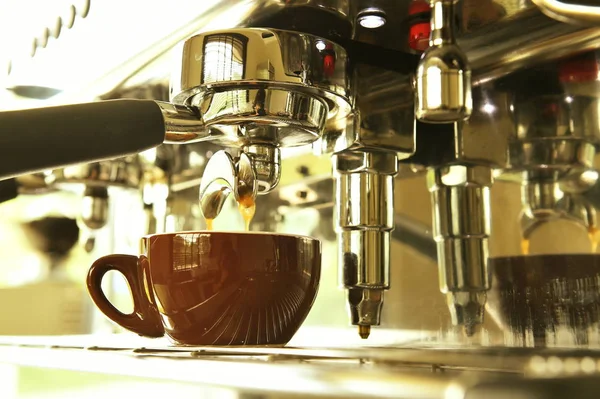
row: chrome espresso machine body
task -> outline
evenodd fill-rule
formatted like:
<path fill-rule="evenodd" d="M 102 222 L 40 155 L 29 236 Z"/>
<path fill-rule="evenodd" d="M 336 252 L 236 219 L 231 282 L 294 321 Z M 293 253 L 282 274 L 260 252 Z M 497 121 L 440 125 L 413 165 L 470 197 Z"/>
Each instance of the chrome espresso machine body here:
<path fill-rule="evenodd" d="M 598 178 L 597 148 L 600 143 L 600 26 L 600 7 L 549 0 L 410 0 L 400 1 L 376 0 L 220 1 L 191 22 L 72 97 L 58 97 L 57 102 L 93 97 L 102 100 L 141 99 L 147 119 L 160 121 L 149 127 L 157 136 L 134 145 L 81 158 L 52 160 L 46 165 L 25 165 L 17 170 L 0 170 L 4 177 L 52 167 L 45 184 L 59 188 L 70 183 L 84 184 L 85 224 L 93 230 L 106 222 L 107 185 L 136 188 L 155 222 L 148 224 L 147 233 L 204 226 L 203 218 L 217 219 L 231 194 L 239 203 L 259 201 L 256 230 L 277 224 L 269 210 L 293 206 L 312 207 L 333 220 L 340 282 L 345 291 L 350 324 L 357 326 L 360 338 L 369 338 L 371 327 L 380 325 L 386 306 L 396 306 L 387 299 L 395 263 L 391 256 L 394 238 L 413 233 L 435 250 L 441 295 L 445 296 L 451 322 L 470 345 L 492 313 L 497 324 L 519 338 L 504 345 L 546 347 L 548 331 L 578 325 L 586 337 L 573 340 L 575 347 L 591 347 L 591 335 L 598 335 L 598 272 L 571 275 L 562 268 L 544 284 L 521 287 L 517 271 L 494 270 L 490 247 L 493 236 L 491 193 L 496 184 L 518 185 L 520 250 L 517 263 L 533 252 L 530 243 L 535 232 L 558 220 L 571 222 L 585 229 L 593 253 L 597 242 L 596 185 Z M 424 179 L 430 194 L 432 223 L 416 233 L 400 220 L 395 208 L 401 196 L 409 201 L 414 192 L 403 190 L 403 180 Z M 310 170 L 301 159 L 328 160 L 325 168 Z M 545 308 L 521 317 L 519 303 Z M 101 162 L 77 166 L 78 175 L 62 165 L 85 161 Z M 167 218 L 179 215 L 179 223 L 168 225 Z M 158 146 L 151 158 L 144 150 Z M 138 80 L 138 75 L 153 76 L 150 80 Z M 557 298 L 545 298 L 551 290 Z M 198 205 L 202 214 L 191 212 Z"/>
<path fill-rule="evenodd" d="M 230 192 L 238 199 L 271 193 L 277 187 L 285 168 L 281 153 L 292 147 L 303 147 L 317 154 L 331 154 L 336 187 L 334 196 L 340 276 L 347 295 L 351 321 L 366 338 L 372 325 L 379 325 L 385 293 L 390 284 L 390 244 L 394 223 L 394 184 L 400 168 L 405 176 L 426 171 L 433 209 L 433 237 L 437 245 L 440 289 L 446 296 L 454 325 L 462 325 L 470 336 L 482 321 L 491 278 L 487 265 L 490 230 L 490 189 L 494 179 L 522 180 L 524 247 L 533 228 L 552 218 L 579 220 L 592 234 L 596 226 L 595 209 L 581 194 L 594 185 L 597 175 L 594 165 L 598 135 L 595 106 L 596 29 L 589 26 L 589 12 L 540 0 L 537 5 L 512 1 L 491 2 L 450 1 L 360 2 L 324 1 L 217 3 L 210 11 L 127 63 L 73 98 L 95 97 L 104 100 L 130 98 L 155 100 L 164 121 L 166 143 L 151 158 L 134 152 L 127 158 L 56 169 L 45 178 L 46 184 L 58 189 L 73 184 L 84 185 L 81 225 L 93 231 L 108 223 L 108 187 L 138 188 L 148 211 L 147 233 L 164 231 L 170 201 L 187 189 L 200 186 L 200 207 L 205 217 L 216 218 Z M 231 26 L 195 35 L 210 17 L 231 9 Z M 136 81 L 136 73 L 147 74 L 156 71 L 150 80 Z M 165 72 L 166 58 L 175 60 L 175 68 Z"/>

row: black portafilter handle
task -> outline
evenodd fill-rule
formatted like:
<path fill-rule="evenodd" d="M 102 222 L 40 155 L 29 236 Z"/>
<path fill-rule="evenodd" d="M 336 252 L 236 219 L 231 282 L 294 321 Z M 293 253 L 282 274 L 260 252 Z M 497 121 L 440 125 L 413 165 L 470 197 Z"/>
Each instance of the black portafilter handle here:
<path fill-rule="evenodd" d="M 165 139 L 165 123 L 161 109 L 156 102 L 149 100 L 111 100 L 99 102 L 12 111 L 0 112 L 0 181 L 12 178 L 19 175 L 63 167 L 72 164 L 95 162 L 135 154 L 162 144 Z M 12 183 L 6 182 L 6 198 L 13 194 Z"/>
<path fill-rule="evenodd" d="M 2 203 L 13 199 L 17 197 L 19 193 L 19 188 L 16 179 L 13 178 L 0 181 L 0 203 Z"/>

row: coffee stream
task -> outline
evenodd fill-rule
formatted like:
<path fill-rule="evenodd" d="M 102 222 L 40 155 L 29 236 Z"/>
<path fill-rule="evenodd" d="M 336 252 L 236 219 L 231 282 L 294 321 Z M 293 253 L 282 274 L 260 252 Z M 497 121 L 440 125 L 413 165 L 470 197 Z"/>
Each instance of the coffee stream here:
<path fill-rule="evenodd" d="M 529 251 L 530 243 L 529 239 L 525 238 L 522 238 L 521 243 L 521 249 L 522 255 L 529 255 Z"/>
<path fill-rule="evenodd" d="M 255 200 L 250 196 L 243 196 L 238 199 L 238 209 L 241 215 L 244 220 L 245 226 L 245 231 L 250 231 L 250 224 L 255 214 L 256 207 Z M 210 231 L 214 229 L 214 224 L 213 226 L 214 219 L 206 218 L 206 229 Z"/>
<path fill-rule="evenodd" d="M 256 209 L 256 205 L 254 199 L 249 196 L 241 197 L 238 201 L 238 209 L 244 220 L 245 224 L 245 231 L 250 231 L 250 224 L 255 214 Z"/>
<path fill-rule="evenodd" d="M 596 253 L 599 241 L 600 241 L 599 233 L 598 229 L 592 226 L 591 225 L 588 229 L 588 236 L 590 240 L 591 244 L 591 251 L 592 253 Z"/>

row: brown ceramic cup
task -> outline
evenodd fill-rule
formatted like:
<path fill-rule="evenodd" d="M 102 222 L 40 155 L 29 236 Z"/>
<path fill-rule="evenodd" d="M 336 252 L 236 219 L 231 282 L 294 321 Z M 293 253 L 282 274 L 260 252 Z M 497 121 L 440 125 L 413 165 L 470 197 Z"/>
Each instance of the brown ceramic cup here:
<path fill-rule="evenodd" d="M 150 235 L 142 239 L 142 256 L 111 255 L 100 258 L 90 268 L 87 280 L 88 289 L 94 302 L 106 316 L 123 327 L 143 336 L 154 337 L 169 336 L 175 343 L 189 345 L 285 345 L 297 331 L 308 314 L 317 294 L 321 264 L 321 249 L 319 240 L 307 237 L 279 234 L 205 231 Z M 125 314 L 116 309 L 106 297 L 101 287 L 102 278 L 110 270 L 117 270 L 126 277 L 133 296 L 134 310 L 132 314 Z"/>

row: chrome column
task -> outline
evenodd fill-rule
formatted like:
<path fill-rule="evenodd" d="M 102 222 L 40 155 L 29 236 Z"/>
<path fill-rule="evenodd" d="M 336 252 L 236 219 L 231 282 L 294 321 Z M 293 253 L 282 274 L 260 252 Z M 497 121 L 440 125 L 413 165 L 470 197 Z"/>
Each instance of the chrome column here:
<path fill-rule="evenodd" d="M 336 180 L 337 229 L 342 283 L 348 292 L 348 302 L 352 324 L 359 326 L 359 333 L 362 338 L 368 338 L 372 325 L 379 325 L 384 293 L 389 288 L 390 276 L 390 241 L 393 228 L 393 199 L 394 177 L 397 172 L 397 157 L 395 152 L 361 151 L 338 152 L 333 158 Z"/>
<path fill-rule="evenodd" d="M 438 250 L 439 283 L 441 291 L 446 294 L 453 324 L 463 326 L 467 335 L 472 335 L 475 331 L 475 327 L 483 322 L 484 308 L 486 300 L 486 292 L 490 287 L 490 282 L 487 264 L 488 254 L 488 240 L 490 233 L 490 189 L 492 182 L 492 172 L 490 167 L 475 165 L 451 165 L 428 170 L 428 186 L 432 195 L 433 213 L 433 231 Z"/>

